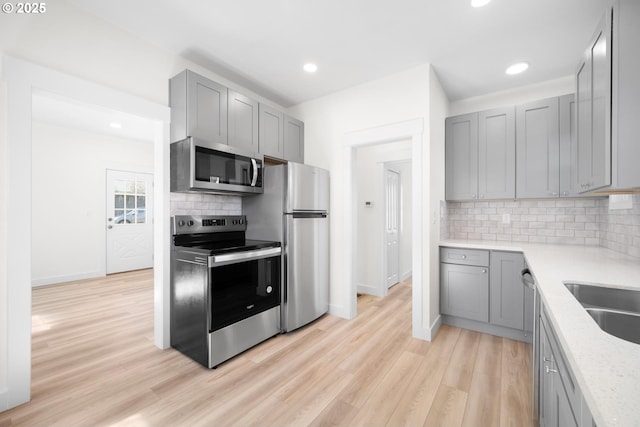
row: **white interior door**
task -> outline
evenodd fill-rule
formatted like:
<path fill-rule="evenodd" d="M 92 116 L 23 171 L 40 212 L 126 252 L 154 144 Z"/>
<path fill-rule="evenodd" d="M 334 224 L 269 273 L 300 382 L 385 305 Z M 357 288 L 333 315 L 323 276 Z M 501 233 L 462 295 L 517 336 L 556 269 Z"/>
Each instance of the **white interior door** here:
<path fill-rule="evenodd" d="M 149 268 L 153 267 L 153 223 L 152 174 L 107 170 L 106 203 L 106 274 Z"/>
<path fill-rule="evenodd" d="M 400 204 L 400 176 L 399 172 L 385 167 L 385 227 L 386 249 L 386 263 L 387 267 L 386 280 L 386 284 L 387 288 L 399 282 L 399 238 Z"/>

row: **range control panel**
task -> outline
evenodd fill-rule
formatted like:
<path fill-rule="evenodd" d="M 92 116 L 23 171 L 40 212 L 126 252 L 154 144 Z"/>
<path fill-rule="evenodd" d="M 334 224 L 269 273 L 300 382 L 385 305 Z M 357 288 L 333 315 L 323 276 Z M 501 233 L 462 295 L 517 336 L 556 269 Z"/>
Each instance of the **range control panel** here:
<path fill-rule="evenodd" d="M 181 234 L 208 233 L 238 231 L 246 231 L 246 216 L 242 215 L 234 216 L 213 216 L 205 215 L 201 216 L 193 215 L 177 215 L 172 218 L 172 229 L 174 235 Z"/>

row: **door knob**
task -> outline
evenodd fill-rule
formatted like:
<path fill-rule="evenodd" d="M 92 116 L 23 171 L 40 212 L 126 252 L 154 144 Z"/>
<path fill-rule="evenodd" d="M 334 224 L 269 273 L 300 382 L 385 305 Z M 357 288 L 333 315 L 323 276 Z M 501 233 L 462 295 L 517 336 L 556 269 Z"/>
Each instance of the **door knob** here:
<path fill-rule="evenodd" d="M 111 229 L 114 227 L 112 225 L 107 225 L 109 226 L 106 228 Z"/>

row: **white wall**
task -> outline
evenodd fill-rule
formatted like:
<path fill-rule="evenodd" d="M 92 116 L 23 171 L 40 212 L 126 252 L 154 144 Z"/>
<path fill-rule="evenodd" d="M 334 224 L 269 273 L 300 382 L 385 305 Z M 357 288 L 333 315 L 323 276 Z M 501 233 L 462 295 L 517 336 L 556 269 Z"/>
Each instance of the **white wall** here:
<path fill-rule="evenodd" d="M 6 90 L 4 82 L 0 80 L 0 411 L 6 406 L 7 378 L 7 328 L 8 324 L 7 317 L 7 272 L 6 243 L 7 239 L 6 234 L 6 189 L 7 181 L 6 154 L 6 133 L 4 124 L 6 123 Z M 0 65 L 0 77 L 2 74 L 2 65 Z"/>
<path fill-rule="evenodd" d="M 427 64 L 292 107 L 289 112 L 305 122 L 305 162 L 328 169 L 331 175 L 330 267 L 330 309 L 332 313 L 345 316 L 349 309 L 351 284 L 346 282 L 348 268 L 344 259 L 348 259 L 340 243 L 346 229 L 353 226 L 344 216 L 346 210 L 341 189 L 345 189 L 345 182 L 351 178 L 344 175 L 345 171 L 343 157 L 345 134 L 352 131 L 362 130 L 419 118 L 426 123 L 429 121 L 429 94 L 430 66 Z M 429 165 L 429 150 L 423 150 L 423 159 L 413 159 Z M 428 134 L 423 137 L 424 146 L 429 147 L 429 138 Z M 428 282 L 413 284 L 426 289 Z M 424 230 L 428 229 L 428 218 L 424 218 Z M 422 191 L 428 196 L 428 187 Z"/>
<path fill-rule="evenodd" d="M 429 324 L 431 330 L 437 330 L 440 324 L 439 307 L 439 291 L 440 287 L 439 272 L 439 248 L 438 244 L 440 233 L 440 207 L 445 197 L 445 118 L 450 115 L 448 98 L 444 92 L 435 73 L 432 68 L 430 83 L 430 113 L 429 136 L 431 141 L 429 166 L 430 184 L 429 211 L 430 220 L 429 229 L 430 236 L 428 257 L 429 269 L 429 300 L 430 310 Z"/>
<path fill-rule="evenodd" d="M 67 128 L 38 123 L 34 123 L 32 130 L 32 282 L 35 286 L 106 275 L 105 195 L 106 191 L 106 169 L 153 173 L 153 144 L 149 142 L 134 141 Z"/>
<path fill-rule="evenodd" d="M 168 105 L 168 79 L 184 69 L 188 68 L 269 105 L 280 108 L 277 104 L 174 54 L 140 39 L 84 12 L 80 9 L 63 1 L 57 1 L 54 7 L 49 7 L 44 15 L 0 15 L 0 55 L 18 58 L 128 94 L 163 105 Z M 20 348 L 28 347 L 29 336 L 22 337 L 22 332 L 7 333 L 6 322 L 0 323 L 0 411 L 25 396 L 21 383 L 18 391 L 12 377 L 26 378 L 28 384 L 30 373 L 27 362 L 18 370 L 8 365 L 14 356 L 9 354 L 7 336 L 16 336 L 20 341 Z M 8 283 L 8 277 L 16 276 L 18 270 L 30 272 L 30 259 L 23 259 L 24 265 L 7 266 L 1 271 L 7 260 L 8 233 L 0 236 L 0 298 L 0 316 L 8 311 L 9 304 L 17 311 L 29 311 L 28 295 L 12 282 Z M 0 186 L 4 182 L 0 196 L 0 232 L 5 234 L 7 218 L 18 217 L 20 206 L 7 206 L 8 187 L 17 184 L 8 181 L 11 159 L 9 154 L 18 152 L 21 157 L 31 156 L 29 137 L 9 145 L 6 139 L 0 149 L 1 154 L 3 147 L 8 150 L 4 158 L 0 155 Z M 13 121 L 11 125 L 13 129 L 20 128 L 20 135 L 30 135 L 25 129 L 26 123 Z M 20 116 L 26 110 L 31 100 L 19 96 Z M 17 88 L 7 87 L 7 93 L 24 94 L 27 88 L 21 86 Z M 4 137 L 8 129 L 6 120 L 0 120 L 0 138 Z M 4 107 L 10 97 L 0 92 L 0 101 Z M 160 149 L 156 151 L 156 166 L 163 163 L 159 153 L 164 152 Z M 156 304 L 162 301 L 156 289 L 155 296 Z M 18 188 L 29 181 L 20 180 Z M 168 239 L 168 226 L 167 235 L 157 241 Z M 9 385 L 13 388 L 7 392 Z M 22 252 L 32 252 L 26 249 Z"/>
<path fill-rule="evenodd" d="M 357 208 L 357 263 L 356 280 L 359 292 L 382 296 L 384 280 L 380 266 L 383 254 L 383 235 L 382 231 L 385 200 L 383 194 L 382 163 L 403 160 L 411 158 L 411 140 L 390 143 L 358 148 L 356 152 Z M 410 219 L 411 171 L 410 166 L 402 168 L 402 182 L 404 193 L 409 195 L 404 200 L 408 202 L 409 224 L 410 228 Z M 411 269 L 410 233 L 407 237 L 401 233 L 401 240 L 404 244 L 406 260 L 400 270 L 401 274 Z M 366 201 L 372 202 L 371 208 L 364 205 Z M 405 251 L 407 245 L 410 251 Z"/>

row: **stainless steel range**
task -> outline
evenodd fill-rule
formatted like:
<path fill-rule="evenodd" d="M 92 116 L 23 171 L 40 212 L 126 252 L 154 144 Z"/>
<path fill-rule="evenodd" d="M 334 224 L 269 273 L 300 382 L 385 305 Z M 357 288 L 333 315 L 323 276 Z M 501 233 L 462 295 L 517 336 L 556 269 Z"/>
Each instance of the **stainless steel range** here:
<path fill-rule="evenodd" d="M 171 346 L 210 369 L 280 332 L 280 298 L 281 242 L 245 239 L 246 216 L 174 216 L 172 220 L 173 241 L 171 259 Z"/>

